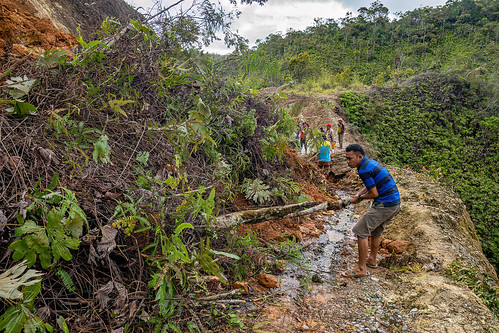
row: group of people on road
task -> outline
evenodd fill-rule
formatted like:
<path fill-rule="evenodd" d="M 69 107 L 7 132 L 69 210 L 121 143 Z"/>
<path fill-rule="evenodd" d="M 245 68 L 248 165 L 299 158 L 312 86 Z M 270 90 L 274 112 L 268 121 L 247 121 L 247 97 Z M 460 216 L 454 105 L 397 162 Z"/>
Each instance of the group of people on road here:
<path fill-rule="evenodd" d="M 320 129 L 321 134 L 324 141 L 321 144 L 319 148 L 319 166 L 323 167 L 329 165 L 331 160 L 331 156 L 334 152 L 334 149 L 336 146 L 335 134 L 333 129 L 331 123 L 328 123 L 325 130 L 322 126 Z M 299 139 L 300 144 L 299 146 L 300 152 L 304 151 L 306 153 L 308 152 L 307 141 L 309 134 L 310 126 L 307 122 L 303 122 L 300 124 Z M 345 125 L 342 119 L 338 120 L 337 129 L 339 148 L 343 150 L 343 139 L 345 131 Z"/>

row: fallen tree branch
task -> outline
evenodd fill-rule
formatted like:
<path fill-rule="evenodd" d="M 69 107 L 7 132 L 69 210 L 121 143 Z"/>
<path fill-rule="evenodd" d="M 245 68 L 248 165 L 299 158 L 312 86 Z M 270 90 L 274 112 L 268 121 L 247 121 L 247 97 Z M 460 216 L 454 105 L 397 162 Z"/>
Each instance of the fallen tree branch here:
<path fill-rule="evenodd" d="M 234 295 L 238 293 L 239 293 L 239 289 L 233 289 L 231 291 L 206 297 L 196 299 L 196 301 L 211 301 L 230 296 Z"/>
<path fill-rule="evenodd" d="M 307 202 L 282 206 L 271 207 L 254 210 L 249 210 L 218 216 L 213 227 L 218 228 L 230 228 L 237 225 L 244 224 L 250 224 L 289 217 L 295 217 L 307 215 L 327 210 L 335 210 L 344 207 L 351 202 L 348 200 L 340 201 L 312 202 Z"/>

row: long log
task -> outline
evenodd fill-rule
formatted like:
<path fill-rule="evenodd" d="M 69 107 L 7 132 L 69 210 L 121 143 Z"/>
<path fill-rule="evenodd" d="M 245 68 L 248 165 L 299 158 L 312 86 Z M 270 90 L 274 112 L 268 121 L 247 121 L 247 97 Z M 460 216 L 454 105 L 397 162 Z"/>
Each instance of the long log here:
<path fill-rule="evenodd" d="M 307 215 L 327 210 L 335 209 L 339 209 L 349 204 L 350 200 L 329 201 L 323 202 L 311 201 L 302 203 L 271 207 L 254 210 L 248 210 L 239 212 L 231 213 L 217 217 L 215 224 L 211 226 L 217 228 L 229 228 L 241 224 L 251 224 L 288 217 L 295 217 Z"/>

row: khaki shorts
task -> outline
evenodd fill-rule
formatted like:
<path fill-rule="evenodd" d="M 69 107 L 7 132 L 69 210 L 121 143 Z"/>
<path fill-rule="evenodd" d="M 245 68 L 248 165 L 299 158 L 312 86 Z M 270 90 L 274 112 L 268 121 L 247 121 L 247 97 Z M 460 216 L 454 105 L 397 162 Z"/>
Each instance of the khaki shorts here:
<path fill-rule="evenodd" d="M 360 238 L 366 238 L 370 235 L 374 237 L 381 237 L 385 227 L 386 223 L 390 221 L 400 210 L 400 205 L 385 207 L 382 202 L 371 205 L 373 206 L 364 214 L 353 228 L 352 231 Z"/>

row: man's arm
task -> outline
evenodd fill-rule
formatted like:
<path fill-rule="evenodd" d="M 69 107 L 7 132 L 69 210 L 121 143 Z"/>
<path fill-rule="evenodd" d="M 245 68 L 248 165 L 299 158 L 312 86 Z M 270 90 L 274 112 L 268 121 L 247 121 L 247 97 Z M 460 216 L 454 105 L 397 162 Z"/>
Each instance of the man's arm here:
<path fill-rule="evenodd" d="M 351 199 L 354 204 L 358 203 L 364 199 L 373 199 L 379 197 L 378 192 L 376 186 L 374 186 L 374 187 L 368 190 L 366 189 L 368 188 L 364 187 L 354 196 Z"/>

